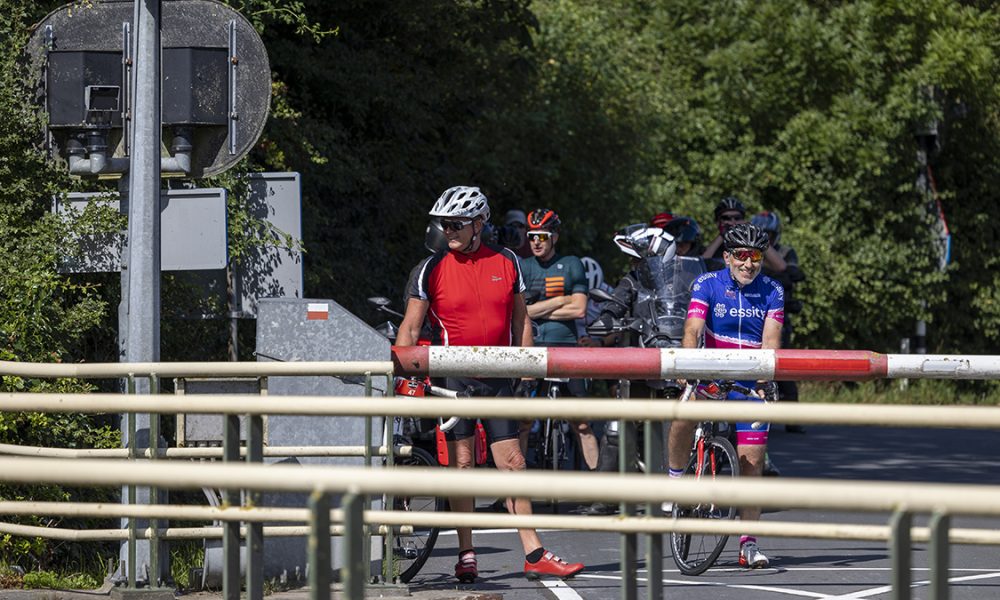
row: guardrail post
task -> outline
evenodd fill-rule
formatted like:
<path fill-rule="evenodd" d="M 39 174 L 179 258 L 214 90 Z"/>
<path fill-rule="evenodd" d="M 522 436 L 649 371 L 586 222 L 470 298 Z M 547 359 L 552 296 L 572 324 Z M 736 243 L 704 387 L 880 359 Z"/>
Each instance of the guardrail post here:
<path fill-rule="evenodd" d="M 365 417 L 365 427 L 364 446 L 365 466 L 371 469 L 372 465 L 373 418 L 370 414 Z M 372 371 L 365 371 L 365 397 L 371 397 L 373 393 Z M 371 546 L 372 542 L 370 534 L 362 533 L 362 549 L 366 556 L 371 556 Z M 366 494 L 363 498 L 363 506 L 362 510 L 370 510 L 372 507 L 372 497 Z"/>
<path fill-rule="evenodd" d="M 911 536 L 912 514 L 905 510 L 897 510 L 891 517 L 889 522 L 890 532 L 890 556 L 892 567 L 892 574 L 891 579 L 893 600 L 911 600 Z"/>
<path fill-rule="evenodd" d="M 930 600 L 949 600 L 949 581 L 950 551 L 949 540 L 950 516 L 942 512 L 935 512 L 931 517 L 929 525 L 930 530 L 929 549 L 930 575 Z"/>
<path fill-rule="evenodd" d="M 622 600 L 637 600 L 637 534 L 631 533 L 621 533 L 621 554 L 620 563 L 622 575 Z M 635 422 L 622 420 L 619 424 L 619 473 L 625 473 L 631 470 L 636 456 L 636 444 L 637 430 Z M 621 399 L 627 401 L 630 395 L 630 380 L 622 379 L 619 383 L 619 395 Z M 620 513 L 624 516 L 633 516 L 636 512 L 634 504 L 624 502 L 620 503 Z"/>
<path fill-rule="evenodd" d="M 241 587 L 240 576 L 240 521 L 225 521 L 223 525 L 223 600 L 239 600 Z M 239 416 L 234 414 L 225 414 L 224 419 L 223 444 L 223 459 L 226 464 L 234 464 L 240 460 L 240 427 Z M 231 489 L 224 489 L 223 494 L 223 505 L 228 506 L 236 506 L 240 504 L 239 490 Z"/>
<path fill-rule="evenodd" d="M 246 584 L 247 600 L 262 600 L 264 595 L 263 556 L 263 534 L 264 522 L 255 521 L 246 523 L 246 554 L 247 558 L 246 575 Z M 252 464 L 263 464 L 263 416 L 258 414 L 247 415 L 248 426 L 247 433 L 247 447 L 246 462 Z M 245 503 L 249 506 L 257 506 L 260 500 L 261 492 L 254 490 L 245 490 Z"/>
<path fill-rule="evenodd" d="M 161 543 L 159 531 L 159 520 L 154 517 L 148 521 L 151 534 L 150 541 L 150 571 L 147 584 L 150 588 L 159 587 L 162 580 L 160 559 Z M 150 413 L 148 417 L 149 421 L 149 442 L 150 460 L 154 461 L 158 458 L 159 450 L 160 426 L 160 417 L 158 413 Z M 149 377 L 151 395 L 160 394 L 159 378 L 155 373 L 151 373 Z M 153 486 L 149 489 L 150 503 L 161 503 L 160 491 L 157 487 Z"/>
<path fill-rule="evenodd" d="M 396 559 L 394 551 L 395 542 L 394 538 L 396 533 L 392 526 L 386 528 L 383 538 L 382 551 L 382 582 L 387 583 L 396 583 L 395 577 Z M 386 416 L 384 428 L 383 442 L 387 450 L 385 461 L 387 468 L 393 468 L 395 464 L 395 449 L 394 428 L 395 422 L 393 417 Z M 392 372 L 386 374 L 386 390 L 385 395 L 390 398 L 395 396 Z M 385 494 L 383 510 L 391 510 L 394 506 L 394 496 L 390 494 Z"/>
<path fill-rule="evenodd" d="M 665 426 L 664 421 L 652 421 L 646 420 L 644 426 L 644 451 L 647 476 L 652 477 L 662 474 L 662 466 L 664 462 Z M 658 533 L 649 533 L 646 554 L 646 562 L 648 574 L 648 591 L 647 596 L 649 600 L 660 600 L 663 596 L 662 580 L 663 560 L 663 535 Z M 647 504 L 646 515 L 655 518 L 663 517 L 662 503 L 653 501 Z"/>
<path fill-rule="evenodd" d="M 346 600 L 364 600 L 365 592 L 367 554 L 365 540 L 369 539 L 363 520 L 365 497 L 353 492 L 349 492 L 343 496 L 341 507 L 344 515 L 344 541 L 345 555 L 341 572 L 341 579 Z"/>
<path fill-rule="evenodd" d="M 329 494 L 320 490 L 315 490 L 310 496 L 308 502 L 310 513 L 310 530 L 308 543 L 309 549 L 309 583 L 311 600 L 330 600 L 331 594 L 331 567 L 332 563 L 330 525 L 330 501 Z"/>
<path fill-rule="evenodd" d="M 137 588 L 137 519 L 133 517 L 128 517 L 129 531 L 127 576 L 128 586 L 131 590 Z M 137 457 L 136 450 L 137 418 L 135 412 L 129 412 L 127 416 L 128 444 L 128 461 L 135 461 Z M 137 489 L 135 485 L 131 484 L 127 487 L 128 505 L 135 505 L 137 500 Z M 126 388 L 128 394 L 133 395 L 137 392 L 134 373 L 130 373 L 127 378 Z"/>

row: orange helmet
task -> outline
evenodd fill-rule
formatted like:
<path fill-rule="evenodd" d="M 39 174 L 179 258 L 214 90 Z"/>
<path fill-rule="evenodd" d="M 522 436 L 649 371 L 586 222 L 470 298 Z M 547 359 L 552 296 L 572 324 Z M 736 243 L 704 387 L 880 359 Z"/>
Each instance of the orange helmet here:
<path fill-rule="evenodd" d="M 547 208 L 537 208 L 530 213 L 528 220 L 528 231 L 547 231 L 553 233 L 558 232 L 561 225 L 561 222 L 556 212 Z"/>

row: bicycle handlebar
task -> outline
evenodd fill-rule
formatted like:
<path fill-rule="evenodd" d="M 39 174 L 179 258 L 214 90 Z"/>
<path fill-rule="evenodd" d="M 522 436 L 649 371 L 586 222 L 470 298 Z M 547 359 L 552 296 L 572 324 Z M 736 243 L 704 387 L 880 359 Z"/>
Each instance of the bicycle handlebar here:
<path fill-rule="evenodd" d="M 715 392 L 706 390 L 702 386 L 702 392 L 706 397 L 716 400 L 726 400 L 729 391 L 734 391 L 748 396 L 755 395 L 755 390 L 746 387 L 733 380 L 724 380 L 718 386 Z M 768 382 L 771 384 L 764 389 L 764 394 L 763 399 L 765 403 L 777 401 L 777 391 L 772 382 Z M 697 384 L 688 383 L 679 401 L 687 401 L 698 386 Z M 757 430 L 763 426 L 763 422 L 759 421 L 751 422 L 751 428 Z"/>
<path fill-rule="evenodd" d="M 432 395 L 456 399 L 460 396 L 457 391 L 433 385 L 427 385 L 426 388 Z M 460 419 L 459 417 L 451 417 L 445 421 L 442 417 L 438 419 L 440 429 L 445 432 L 449 431 L 456 426 Z"/>

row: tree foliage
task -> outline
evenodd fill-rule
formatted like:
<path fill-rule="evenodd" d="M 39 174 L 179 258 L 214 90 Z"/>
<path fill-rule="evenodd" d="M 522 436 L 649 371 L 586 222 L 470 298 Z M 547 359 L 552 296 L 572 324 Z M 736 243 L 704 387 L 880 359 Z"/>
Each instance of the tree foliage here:
<path fill-rule="evenodd" d="M 430 2 L 411 8 L 360 0 L 346 3 L 305 3 L 307 14 L 339 33 L 305 47 L 280 25 L 263 30 L 286 110 L 271 122 L 261 160 L 304 172 L 308 295 L 331 296 L 356 311 L 370 293 L 398 294 L 409 266 L 420 258 L 425 211 L 443 188 L 462 182 L 483 186 L 498 214 L 511 207 L 552 206 L 567 224 L 561 243 L 565 250 L 598 256 L 612 277 L 625 263 L 609 242 L 615 228 L 665 210 L 692 215 L 711 230 L 711 209 L 722 195 L 737 194 L 753 209 L 777 209 L 785 221 L 784 241 L 796 247 L 810 277 L 801 291 L 808 307 L 798 322 L 798 343 L 814 347 L 865 348 L 894 352 L 919 317 L 930 319 L 933 348 L 981 353 L 1000 336 L 1000 304 L 984 243 L 996 234 L 983 209 L 995 198 L 995 167 L 990 160 L 997 142 L 997 10 L 939 0 L 915 2 L 658 2 L 612 3 L 581 0 Z M 933 173 L 954 237 L 953 261 L 946 273 L 939 272 L 927 196 L 917 192 L 917 132 L 937 121 L 940 147 L 931 157 Z"/>

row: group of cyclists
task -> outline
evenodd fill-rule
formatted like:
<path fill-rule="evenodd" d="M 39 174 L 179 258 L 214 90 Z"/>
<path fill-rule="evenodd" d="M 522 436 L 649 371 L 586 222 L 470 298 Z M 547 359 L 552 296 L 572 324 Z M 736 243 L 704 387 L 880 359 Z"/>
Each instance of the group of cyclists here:
<path fill-rule="evenodd" d="M 722 199 L 714 210 L 719 233 L 703 247 L 700 227 L 693 218 L 662 212 L 645 222 L 628 226 L 614 235 L 614 243 L 631 258 L 631 269 L 614 288 L 605 283 L 600 265 L 592 258 L 563 255 L 557 251 L 562 225 L 558 213 L 547 208 L 507 211 L 502 229 L 491 226 L 488 197 L 477 187 L 457 186 L 445 191 L 431 208 L 426 244 L 432 253 L 413 270 L 408 286 L 406 310 L 395 344 L 402 346 L 416 344 L 425 321 L 431 326 L 431 344 L 479 346 L 606 346 L 630 343 L 653 347 L 778 348 L 788 340 L 786 313 L 791 286 L 801 278 L 794 251 L 780 244 L 780 220 L 775 212 L 761 212 L 747 222 L 745 205 L 733 196 Z M 525 469 L 530 424 L 501 419 L 483 419 L 483 424 L 497 469 L 514 471 Z M 544 548 L 535 530 L 520 529 L 526 577 L 571 577 L 585 568 L 582 563 L 565 561 Z M 583 421 L 570 423 L 586 468 L 615 470 L 617 462 L 613 427 L 609 427 L 599 443 L 590 423 Z M 766 461 L 767 424 L 738 423 L 736 429 L 741 474 L 761 476 Z M 444 383 L 449 388 L 470 390 L 474 396 L 530 395 L 534 381 L 499 379 L 458 379 Z M 668 443 L 669 477 L 680 477 L 688 464 L 694 424 L 680 421 L 671 424 Z M 451 467 L 473 468 L 475 421 L 464 420 L 446 434 Z M 458 528 L 459 552 L 454 575 L 468 583 L 479 576 L 471 529 Z M 751 536 L 740 537 L 739 564 L 753 569 L 770 563 Z M 649 320 L 641 336 L 623 337 L 622 329 L 611 326 L 628 313 Z M 687 382 L 641 382 L 652 396 L 669 396 Z M 755 392 L 730 397 L 761 402 L 770 381 L 739 382 Z M 529 499 L 509 497 L 504 505 L 511 514 L 532 514 Z M 574 397 L 589 395 L 585 380 L 570 380 L 566 390 Z M 473 498 L 450 498 L 452 511 L 472 511 Z M 602 289 L 611 296 L 603 303 L 587 296 L 590 289 Z M 741 519 L 759 519 L 760 509 L 742 509 Z M 596 505 L 588 512 L 601 513 L 603 508 Z"/>

